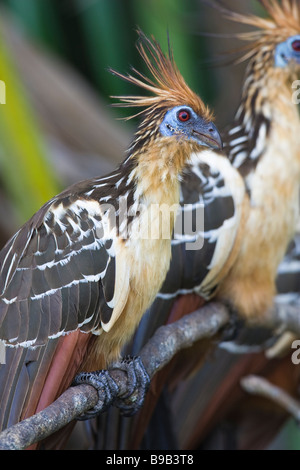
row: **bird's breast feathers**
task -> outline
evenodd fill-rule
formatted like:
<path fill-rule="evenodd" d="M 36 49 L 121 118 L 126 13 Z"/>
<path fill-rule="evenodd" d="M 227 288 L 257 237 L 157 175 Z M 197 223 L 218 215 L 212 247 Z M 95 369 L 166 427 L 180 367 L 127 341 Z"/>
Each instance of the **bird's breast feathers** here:
<path fill-rule="evenodd" d="M 130 303 L 133 307 L 134 295 L 145 298 L 145 302 L 150 302 L 153 297 L 152 291 L 158 290 L 168 268 L 170 259 L 170 241 L 174 215 L 165 210 L 166 219 L 170 216 L 166 231 L 159 222 L 161 217 L 160 211 L 154 210 L 150 202 L 143 200 L 133 217 L 129 214 L 127 231 L 120 232 L 118 225 L 120 212 L 118 207 L 106 205 L 84 195 L 74 198 L 65 194 L 47 203 L 8 243 L 1 253 L 0 337 L 12 346 L 35 347 L 44 343 L 50 338 L 66 334 L 79 328 L 83 332 L 99 333 L 100 324 L 106 332 L 111 329 L 127 305 L 131 291 Z M 155 233 L 147 234 L 146 226 Z M 45 324 L 45 316 L 49 319 Z"/>

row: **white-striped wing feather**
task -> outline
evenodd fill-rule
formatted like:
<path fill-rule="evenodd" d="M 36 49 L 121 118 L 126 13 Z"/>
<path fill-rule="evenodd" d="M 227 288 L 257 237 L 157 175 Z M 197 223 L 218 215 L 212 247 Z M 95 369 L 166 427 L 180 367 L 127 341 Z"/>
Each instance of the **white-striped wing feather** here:
<path fill-rule="evenodd" d="M 49 337 L 55 337 L 79 329 L 85 332 L 96 332 L 102 324 L 109 324 L 116 302 L 115 291 L 115 258 L 113 237 L 109 237 L 110 233 L 97 201 L 81 197 L 76 199 L 64 195 L 62 199 L 56 198 L 45 205 L 8 243 L 0 254 L 1 271 L 0 282 L 1 293 L 0 302 L 0 338 L 12 346 L 37 346 L 45 343 Z M 122 308 L 118 303 L 118 309 Z"/>

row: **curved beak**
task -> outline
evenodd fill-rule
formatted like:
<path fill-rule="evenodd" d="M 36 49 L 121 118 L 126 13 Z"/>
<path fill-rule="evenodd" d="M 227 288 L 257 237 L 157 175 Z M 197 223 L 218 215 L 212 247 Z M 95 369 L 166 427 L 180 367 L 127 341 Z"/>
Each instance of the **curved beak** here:
<path fill-rule="evenodd" d="M 216 126 L 211 122 L 203 122 L 195 129 L 193 129 L 193 134 L 202 145 L 215 149 L 219 150 L 223 150 L 223 143 L 219 132 Z"/>

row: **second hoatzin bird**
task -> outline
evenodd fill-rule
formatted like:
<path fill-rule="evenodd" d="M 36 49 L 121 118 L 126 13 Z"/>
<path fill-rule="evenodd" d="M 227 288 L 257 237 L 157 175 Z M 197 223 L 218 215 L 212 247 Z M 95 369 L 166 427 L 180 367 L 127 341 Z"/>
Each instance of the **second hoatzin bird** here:
<path fill-rule="evenodd" d="M 299 112 L 294 101 L 292 83 L 298 77 L 300 61 L 300 7 L 296 1 L 286 0 L 280 5 L 277 0 L 260 0 L 271 17 L 267 19 L 239 14 L 223 8 L 216 2 L 209 2 L 218 6 L 230 20 L 256 27 L 256 31 L 235 35 L 249 44 L 240 50 L 242 56 L 238 61 L 249 60 L 242 90 L 241 102 L 232 125 L 224 134 L 224 147 L 227 158 L 219 152 L 207 150 L 201 154 L 201 162 L 189 166 L 181 185 L 181 210 L 185 211 L 185 204 L 203 205 L 204 214 L 204 228 L 194 235 L 194 240 L 203 237 L 204 246 L 202 250 L 186 250 L 186 242 L 190 241 L 190 237 L 174 236 L 172 243 L 173 256 L 171 266 L 156 302 L 165 301 L 173 305 L 180 295 L 197 294 L 199 298 L 208 300 L 214 297 L 227 303 L 250 323 L 260 321 L 271 306 L 276 290 L 277 269 L 296 231 L 299 213 L 300 159 Z M 155 318 L 155 304 L 149 317 Z M 165 308 L 167 318 L 170 311 L 166 303 Z"/>
<path fill-rule="evenodd" d="M 120 97 L 122 106 L 146 108 L 139 113 L 141 121 L 125 160 L 116 171 L 107 176 L 81 182 L 72 186 L 45 204 L 12 238 L 0 252 L 0 339 L 6 344 L 6 364 L 0 365 L 0 429 L 4 428 L 36 412 L 49 404 L 71 383 L 78 372 L 104 369 L 118 359 L 122 346 L 129 340 L 146 309 L 153 300 L 163 281 L 169 266 L 171 254 L 171 238 L 179 197 L 179 178 L 191 158 L 206 147 L 221 148 L 222 143 L 209 110 L 198 96 L 189 89 L 175 64 L 171 50 L 165 56 L 158 43 L 139 32 L 138 50 L 153 78 L 148 78 L 134 69 L 134 75 L 113 74 L 153 94 L 150 96 L 134 96 Z M 160 213 L 154 210 L 162 205 L 167 208 L 168 220 L 160 220 Z M 76 377 L 78 383 L 93 376 L 85 373 Z M 142 370 L 141 379 L 147 380 Z"/>
<path fill-rule="evenodd" d="M 253 32 L 237 34 L 238 38 L 249 43 L 238 51 L 243 53 L 241 60 L 249 60 L 243 85 L 241 101 L 233 123 L 225 134 L 224 140 L 227 159 L 212 151 L 205 151 L 201 156 L 202 164 L 193 164 L 185 174 L 181 187 L 182 212 L 185 204 L 203 205 L 204 215 L 204 230 L 194 235 L 194 240 L 202 236 L 204 243 L 203 250 L 189 251 L 184 248 L 190 237 L 176 236 L 172 244 L 173 258 L 166 280 L 154 303 L 143 319 L 134 340 L 132 352 L 137 352 L 162 322 L 170 322 L 194 310 L 214 296 L 229 304 L 234 310 L 248 320 L 249 324 L 264 323 L 265 313 L 272 304 L 276 289 L 276 277 L 278 266 L 296 229 L 300 178 L 300 153 L 299 116 L 297 107 L 293 101 L 292 81 L 298 77 L 300 60 L 300 10 L 298 2 L 291 0 L 260 0 L 270 18 L 238 14 L 220 6 L 219 2 L 210 2 L 222 11 L 228 19 L 257 28 Z M 206 370 L 203 374 L 205 392 L 201 395 L 201 375 L 195 392 L 196 379 L 190 387 L 190 401 L 182 400 L 181 415 L 198 419 L 199 436 L 203 437 L 212 420 L 213 399 L 206 387 L 207 380 Z M 165 383 L 176 381 L 178 360 L 175 367 L 161 371 L 154 379 L 152 399 L 148 394 L 148 402 L 130 428 L 129 448 L 139 445 L 159 394 Z M 181 355 L 185 361 L 183 368 L 188 372 L 190 365 L 199 359 L 194 349 L 188 357 Z M 218 377 L 211 377 L 215 369 L 221 378 L 220 370 L 211 366 L 208 370 L 213 384 L 218 384 Z M 215 386 L 213 394 L 216 398 L 215 407 L 220 405 L 221 390 Z M 183 446 L 188 442 L 187 427 L 181 435 Z M 159 435 L 156 427 L 151 437 Z M 225 375 L 226 387 L 231 379 Z M 226 371 L 222 362 L 222 377 Z M 150 426 L 148 436 L 154 430 Z M 116 423 L 116 437 L 119 431 Z M 122 443 L 126 440 L 122 434 Z"/>

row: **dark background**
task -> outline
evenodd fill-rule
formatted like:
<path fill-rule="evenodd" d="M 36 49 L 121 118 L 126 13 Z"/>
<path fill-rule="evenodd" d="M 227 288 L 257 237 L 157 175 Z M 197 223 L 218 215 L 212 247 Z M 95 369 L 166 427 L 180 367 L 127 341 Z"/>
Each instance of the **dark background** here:
<path fill-rule="evenodd" d="M 0 104 L 0 246 L 47 200 L 72 182 L 108 172 L 119 163 L 129 142 L 136 123 L 117 120 L 128 112 L 110 108 L 110 95 L 134 93 L 134 88 L 107 73 L 108 66 L 123 72 L 129 71 L 130 65 L 144 71 L 135 48 L 137 25 L 148 35 L 153 34 L 166 51 L 168 31 L 178 67 L 188 83 L 215 111 L 217 125 L 221 127 L 230 123 L 238 104 L 245 65 L 221 66 L 229 57 L 223 54 L 240 45 L 236 39 L 230 37 L 234 32 L 247 30 L 244 26 L 231 23 L 222 17 L 217 9 L 199 0 L 0 0 L 0 78 L 6 85 L 5 104 Z M 249 0 L 227 1 L 226 5 L 241 12 L 261 13 L 258 2 Z M 278 445 L 285 448 L 299 448 L 299 433 L 292 427 Z"/>

